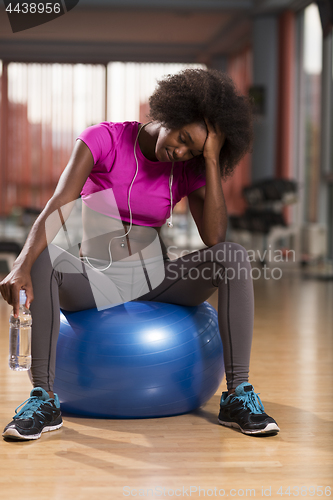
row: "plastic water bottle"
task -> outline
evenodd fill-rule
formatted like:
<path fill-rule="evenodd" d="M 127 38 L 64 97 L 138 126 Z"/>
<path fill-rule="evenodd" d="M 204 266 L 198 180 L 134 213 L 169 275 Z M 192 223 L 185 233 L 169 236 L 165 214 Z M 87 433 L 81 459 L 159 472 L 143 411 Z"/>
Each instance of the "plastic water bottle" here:
<path fill-rule="evenodd" d="M 9 321 L 10 326 L 9 335 L 9 367 L 13 370 L 19 371 L 31 369 L 31 331 L 32 319 L 30 310 L 25 307 L 26 295 L 24 290 L 20 290 L 20 298 L 19 315 L 15 318 L 12 310 Z"/>

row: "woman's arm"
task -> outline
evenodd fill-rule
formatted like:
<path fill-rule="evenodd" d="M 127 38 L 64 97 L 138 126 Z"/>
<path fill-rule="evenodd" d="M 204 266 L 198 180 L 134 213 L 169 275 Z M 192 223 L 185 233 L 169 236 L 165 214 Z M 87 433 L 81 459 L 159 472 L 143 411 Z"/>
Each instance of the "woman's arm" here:
<path fill-rule="evenodd" d="M 21 252 L 15 261 L 12 270 L 9 274 L 0 284 L 0 291 L 3 297 L 8 303 L 13 305 L 14 310 L 14 314 L 18 314 L 19 302 L 19 291 L 21 288 L 25 289 L 27 297 L 27 306 L 33 299 L 33 293 L 30 275 L 32 265 L 48 244 L 45 229 L 45 222 L 51 213 L 70 202 L 76 200 L 79 196 L 83 186 L 91 171 L 94 165 L 94 161 L 91 153 L 88 147 L 79 139 L 75 145 L 70 159 L 60 178 L 54 193 L 37 219 L 31 229 Z"/>
<path fill-rule="evenodd" d="M 228 219 L 226 206 L 222 188 L 219 161 L 219 155 L 225 140 L 225 134 L 219 130 L 215 130 L 211 124 L 206 121 L 208 131 L 208 135 L 205 143 L 203 153 L 205 160 L 206 185 L 192 192 L 188 197 L 190 210 L 198 228 L 199 233 L 204 243 L 208 246 L 212 246 L 225 240 Z"/>

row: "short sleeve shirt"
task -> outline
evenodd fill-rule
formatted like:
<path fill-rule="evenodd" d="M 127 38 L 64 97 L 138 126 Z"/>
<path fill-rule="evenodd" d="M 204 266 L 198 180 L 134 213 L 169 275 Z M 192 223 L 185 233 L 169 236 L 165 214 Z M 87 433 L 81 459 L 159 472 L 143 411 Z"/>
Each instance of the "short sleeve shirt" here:
<path fill-rule="evenodd" d="M 142 153 L 137 141 L 134 153 L 134 148 L 140 124 L 136 122 L 104 122 L 87 128 L 77 137 L 87 145 L 91 152 L 94 160 L 94 166 L 81 192 L 82 200 L 89 206 L 93 193 L 106 190 L 114 196 L 104 196 L 102 201 L 98 207 L 98 211 L 106 215 L 121 219 L 126 222 L 130 222 L 130 216 L 128 202 L 129 200 L 132 214 L 132 222 L 139 225 L 157 227 L 162 226 L 170 215 L 171 204 L 169 184 L 172 162 L 149 161 Z M 189 162 L 175 162 L 173 172 L 172 195 L 172 210 L 176 203 L 195 190 L 206 184 L 204 174 L 195 174 Z M 106 201 L 113 199 L 113 204 Z"/>

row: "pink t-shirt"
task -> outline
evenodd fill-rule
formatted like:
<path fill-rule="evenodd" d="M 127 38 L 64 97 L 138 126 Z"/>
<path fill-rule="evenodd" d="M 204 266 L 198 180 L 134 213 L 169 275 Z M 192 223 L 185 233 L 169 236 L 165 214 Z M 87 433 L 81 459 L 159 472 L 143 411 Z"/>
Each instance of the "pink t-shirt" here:
<path fill-rule="evenodd" d="M 134 155 L 134 146 L 138 131 L 139 122 L 103 122 L 87 128 L 77 137 L 87 145 L 91 152 L 94 160 L 94 166 L 81 192 L 82 201 L 98 212 L 117 218 L 129 223 L 128 195 L 130 186 L 136 171 L 136 163 Z M 130 205 L 132 213 L 132 222 L 138 225 L 159 227 L 163 225 L 170 214 L 170 203 L 169 180 L 172 164 L 168 162 L 151 161 L 144 157 L 137 141 L 136 152 L 138 163 L 138 172 L 132 187 L 130 197 Z M 174 162 L 172 193 L 173 197 L 173 206 L 183 198 L 193 191 L 205 185 L 205 178 L 203 174 L 194 174 L 189 162 Z M 110 189 L 96 206 L 96 197 L 93 193 Z M 116 203 L 117 210 L 111 205 Z M 110 203 L 108 207 L 107 199 Z"/>

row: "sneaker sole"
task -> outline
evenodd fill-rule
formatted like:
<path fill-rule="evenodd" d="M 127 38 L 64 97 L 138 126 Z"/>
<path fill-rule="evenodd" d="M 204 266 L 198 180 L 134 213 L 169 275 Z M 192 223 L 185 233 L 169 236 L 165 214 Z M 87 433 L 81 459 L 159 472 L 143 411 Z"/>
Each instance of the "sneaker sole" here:
<path fill-rule="evenodd" d="M 238 428 L 243 433 L 248 435 L 269 434 L 275 434 L 279 432 L 280 430 L 278 426 L 276 424 L 272 423 L 267 424 L 267 425 L 264 429 L 254 430 L 253 431 L 247 430 L 242 429 L 240 425 L 235 422 L 226 422 L 219 419 L 218 418 L 218 422 L 222 425 L 227 426 L 225 427 Z"/>
<path fill-rule="evenodd" d="M 42 433 L 57 430 L 62 427 L 63 423 L 62 421 L 61 423 L 55 426 L 50 426 L 44 427 L 41 433 L 33 435 L 25 436 L 21 435 L 15 428 L 9 428 L 1 435 L 6 438 L 11 438 L 17 440 L 35 440 L 40 438 Z"/>

